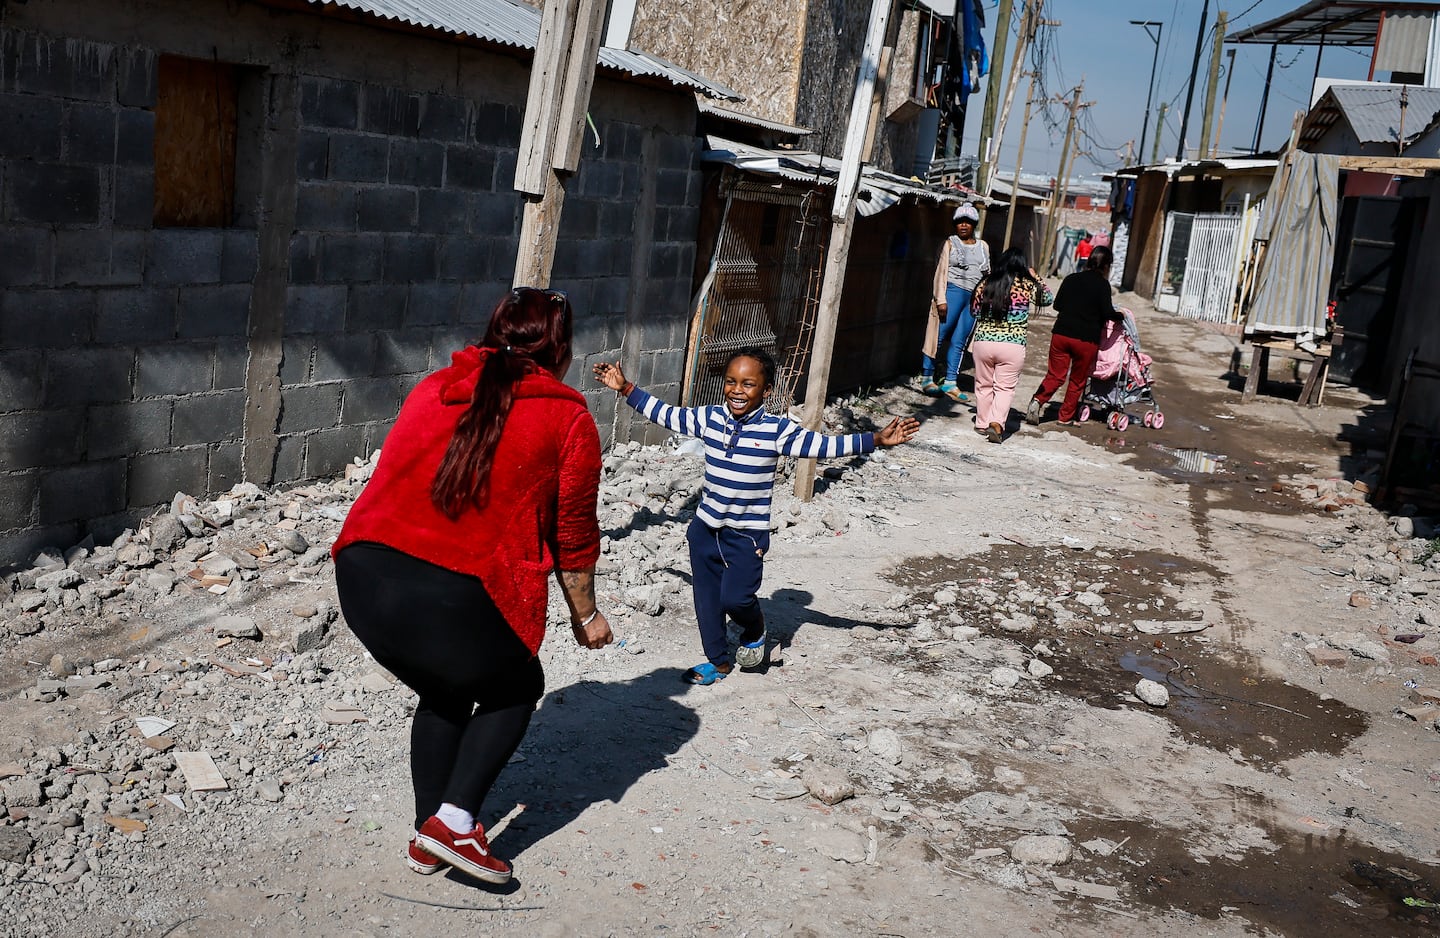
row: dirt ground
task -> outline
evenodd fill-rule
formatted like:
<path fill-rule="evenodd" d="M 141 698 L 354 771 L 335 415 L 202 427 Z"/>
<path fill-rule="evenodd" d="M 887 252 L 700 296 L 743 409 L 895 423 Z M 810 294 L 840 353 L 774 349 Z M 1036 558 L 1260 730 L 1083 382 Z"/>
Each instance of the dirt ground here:
<path fill-rule="evenodd" d="M 504 889 L 478 885 L 457 874 L 419 877 L 401 862 L 411 817 L 406 752 L 409 695 L 371 664 L 340 622 L 316 639 L 336 604 L 330 564 L 278 541 L 292 531 L 325 548 L 362 479 L 243 496 L 165 557 L 95 565 L 84 585 L 41 587 L 13 576 L 0 678 L 0 783 L 8 816 L 0 828 L 0 932 L 19 935 L 745 935 L 1440 935 L 1439 734 L 1417 700 L 1440 683 L 1440 567 L 1431 553 L 1432 521 L 1378 513 L 1351 484 L 1371 473 L 1385 428 L 1379 402 L 1347 388 L 1330 388 L 1323 408 L 1297 408 L 1289 383 L 1243 406 L 1230 360 L 1238 338 L 1162 314 L 1130 295 L 1153 366 L 1164 429 L 1024 426 L 1017 411 L 1002 446 L 974 434 L 971 409 L 926 398 L 902 383 L 831 409 L 837 426 L 870 426 L 912 412 L 925 422 L 912 446 L 828 465 L 812 504 L 782 494 L 763 593 L 772 646 L 766 668 L 697 689 L 678 679 L 700 656 L 689 604 L 683 531 L 700 477 L 697 458 L 669 447 L 625 447 L 606 458 L 600 593 L 621 641 L 601 653 L 575 649 L 563 627 L 546 640 L 547 692 L 526 740 L 481 814 L 517 875 Z M 245 543 L 261 561 L 225 596 L 199 587 L 185 571 Z M 177 751 L 211 754 L 227 788 L 192 792 L 174 758 Z M 1022 408 L 1042 373 L 1050 320 L 1037 316 L 1016 406 Z M 170 749 L 147 744 L 136 717 L 163 717 Z M 237 614 L 259 623 L 262 639 L 222 637 Z M 1169 693 L 1163 708 L 1135 696 L 1142 677 Z"/>

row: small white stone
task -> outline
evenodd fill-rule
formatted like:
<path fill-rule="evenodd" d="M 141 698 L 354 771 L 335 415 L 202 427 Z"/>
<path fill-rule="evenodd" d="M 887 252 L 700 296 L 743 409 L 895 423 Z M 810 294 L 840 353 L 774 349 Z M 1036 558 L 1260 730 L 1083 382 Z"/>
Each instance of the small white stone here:
<path fill-rule="evenodd" d="M 1054 673 L 1054 668 L 1037 658 L 1030 660 L 1027 665 L 1027 669 L 1031 676 L 1037 678 L 1041 678 L 1046 677 Z"/>
<path fill-rule="evenodd" d="M 1137 683 L 1134 690 L 1135 696 L 1149 705 L 1157 707 L 1164 707 L 1168 705 L 1170 697 L 1168 690 L 1162 685 L 1149 679 L 1143 679 Z"/>
<path fill-rule="evenodd" d="M 1009 689 L 1014 687 L 1022 680 L 1019 672 L 1012 668 L 1001 666 L 993 669 L 989 676 L 990 683 L 1002 689 Z"/>

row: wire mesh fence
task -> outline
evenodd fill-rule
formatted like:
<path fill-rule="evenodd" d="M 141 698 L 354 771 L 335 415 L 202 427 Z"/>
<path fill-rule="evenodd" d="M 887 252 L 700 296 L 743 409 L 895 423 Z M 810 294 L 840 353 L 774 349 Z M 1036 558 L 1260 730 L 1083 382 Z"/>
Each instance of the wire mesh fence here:
<path fill-rule="evenodd" d="M 819 296 L 823 256 L 828 230 L 825 201 L 818 192 L 780 191 L 762 184 L 740 181 L 728 190 L 715 251 L 699 295 L 685 400 L 693 407 L 722 401 L 724 365 L 735 351 L 756 346 L 775 356 L 778 366 L 777 380 L 765 406 L 772 412 L 783 413 L 790 407 L 809 352 Z"/>

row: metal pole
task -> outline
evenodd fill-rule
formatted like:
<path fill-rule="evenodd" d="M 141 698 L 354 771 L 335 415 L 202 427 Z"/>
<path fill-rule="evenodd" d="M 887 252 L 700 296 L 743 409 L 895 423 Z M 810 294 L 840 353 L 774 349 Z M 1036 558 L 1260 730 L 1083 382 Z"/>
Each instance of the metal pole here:
<path fill-rule="evenodd" d="M 1154 44 L 1154 48 L 1149 83 L 1147 87 L 1147 99 L 1142 130 L 1138 143 L 1137 152 L 1143 154 L 1144 144 L 1148 136 L 1148 126 L 1152 107 L 1154 83 L 1160 45 L 1160 39 L 1163 32 L 1163 22 L 1153 21 L 1141 21 L 1131 20 L 1130 24 L 1142 26 Z M 1150 32 L 1150 26 L 1155 26 L 1156 30 L 1153 36 Z"/>
<path fill-rule="evenodd" d="M 1205 0 L 1199 28 L 1197 34 L 1195 49 L 1183 115 L 1176 158 L 1180 162 L 1184 162 L 1186 137 L 1199 65 L 1202 53 L 1208 15 L 1209 0 Z"/>
<path fill-rule="evenodd" d="M 1252 148 L 1252 152 L 1256 153 L 1260 152 L 1261 141 L 1276 60 L 1278 45 L 1272 44 L 1259 113 Z"/>

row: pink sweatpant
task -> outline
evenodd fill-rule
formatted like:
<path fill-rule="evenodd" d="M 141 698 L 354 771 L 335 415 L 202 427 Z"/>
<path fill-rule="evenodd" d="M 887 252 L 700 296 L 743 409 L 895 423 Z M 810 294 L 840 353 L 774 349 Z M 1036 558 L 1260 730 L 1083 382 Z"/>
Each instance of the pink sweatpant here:
<path fill-rule="evenodd" d="M 970 350 L 975 364 L 976 427 L 984 429 L 991 423 L 1006 424 L 1026 354 L 1026 346 L 1017 343 L 981 341 L 972 343 Z"/>

